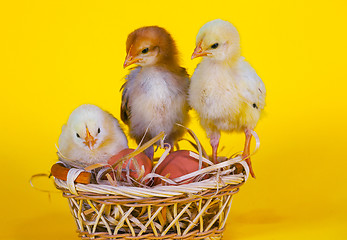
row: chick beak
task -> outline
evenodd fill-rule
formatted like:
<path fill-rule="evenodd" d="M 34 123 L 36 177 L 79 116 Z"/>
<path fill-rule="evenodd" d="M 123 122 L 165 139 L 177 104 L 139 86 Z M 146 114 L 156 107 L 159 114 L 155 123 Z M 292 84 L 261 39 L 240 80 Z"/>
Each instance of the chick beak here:
<path fill-rule="evenodd" d="M 191 58 L 192 59 L 199 57 L 206 56 L 208 55 L 208 52 L 204 51 L 203 50 L 201 46 L 201 42 L 199 42 L 194 51 Z"/>
<path fill-rule="evenodd" d="M 142 60 L 141 58 L 137 57 L 133 57 L 131 49 L 132 49 L 132 46 L 131 46 L 128 51 L 123 67 L 124 68 L 125 68 L 140 61 L 141 60 Z"/>
<path fill-rule="evenodd" d="M 135 58 L 131 56 L 133 55 L 129 54 L 128 54 L 125 60 L 123 67 L 125 68 L 140 61 L 142 59 L 135 57 Z"/>
<path fill-rule="evenodd" d="M 96 142 L 96 140 L 90 133 L 87 127 L 86 129 L 86 134 L 85 141 L 83 142 L 87 147 L 88 145 L 88 148 L 92 150 L 92 149 Z"/>

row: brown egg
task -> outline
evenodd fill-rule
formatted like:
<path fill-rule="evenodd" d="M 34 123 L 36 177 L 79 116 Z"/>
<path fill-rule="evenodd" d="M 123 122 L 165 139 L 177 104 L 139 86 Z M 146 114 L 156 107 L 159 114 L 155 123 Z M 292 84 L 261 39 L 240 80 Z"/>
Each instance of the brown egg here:
<path fill-rule="evenodd" d="M 165 159 L 158 167 L 155 172 L 156 173 L 162 176 L 167 176 L 169 173 L 169 179 L 175 179 L 175 178 L 183 176 L 192 172 L 199 170 L 199 160 L 192 157 L 189 154 L 190 151 L 186 150 L 181 150 L 170 153 Z M 160 184 L 163 181 L 159 178 L 157 176 L 154 180 L 154 185 Z M 184 183 L 188 183 L 192 182 L 193 178 L 189 180 L 185 180 Z M 203 167 L 207 167 L 207 164 L 203 163 Z"/>
<path fill-rule="evenodd" d="M 147 156 L 145 153 L 142 152 L 140 153 L 134 157 L 138 164 L 140 170 L 143 165 L 145 170 L 144 176 L 151 172 L 152 170 L 152 162 Z M 134 151 L 134 149 L 132 149 L 126 148 L 128 149 L 124 149 L 109 159 L 108 162 L 110 165 L 114 164 L 116 161 L 128 154 Z M 129 174 L 132 178 L 137 179 L 139 176 L 136 170 L 136 168 L 132 160 L 130 164 L 129 169 L 130 170 Z M 122 177 L 126 179 L 126 170 L 125 170 L 129 160 L 127 160 L 123 163 L 122 168 Z"/>

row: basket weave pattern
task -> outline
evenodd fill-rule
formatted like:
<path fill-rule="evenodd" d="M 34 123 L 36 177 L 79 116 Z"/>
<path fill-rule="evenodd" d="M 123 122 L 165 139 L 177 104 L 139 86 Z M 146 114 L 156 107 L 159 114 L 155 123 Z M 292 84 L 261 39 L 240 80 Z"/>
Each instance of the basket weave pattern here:
<path fill-rule="evenodd" d="M 173 197 L 164 199 L 151 198 L 140 201 L 134 199 L 103 197 L 92 195 L 75 196 L 65 191 L 64 196 L 68 198 L 71 211 L 76 221 L 82 239 L 90 239 L 91 237 L 107 239 L 201 239 L 208 237 L 220 237 L 223 231 L 230 210 L 232 199 L 232 195 L 238 192 L 238 187 L 232 186 L 227 186 L 217 192 L 209 190 L 198 196 L 194 195 L 182 197 Z"/>
<path fill-rule="evenodd" d="M 73 184 L 78 175 L 69 174 L 67 181 L 55 179 L 56 187 L 63 191 L 63 196 L 68 199 L 71 212 L 76 222 L 79 234 L 82 239 L 221 239 L 231 207 L 232 196 L 239 191 L 239 187 L 245 182 L 248 176 L 248 167 L 243 161 L 244 172 L 235 175 L 217 176 L 198 182 L 175 186 L 157 186 L 149 188 L 114 186 L 99 184 Z"/>

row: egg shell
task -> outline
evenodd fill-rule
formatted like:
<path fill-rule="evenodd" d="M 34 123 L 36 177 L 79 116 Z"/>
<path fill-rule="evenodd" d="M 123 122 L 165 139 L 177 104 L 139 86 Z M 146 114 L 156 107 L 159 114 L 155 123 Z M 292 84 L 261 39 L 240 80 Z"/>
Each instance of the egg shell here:
<path fill-rule="evenodd" d="M 145 170 L 144 176 L 151 172 L 152 170 L 152 162 L 147 156 L 145 153 L 142 152 L 140 153 L 134 157 L 136 160 L 140 169 L 143 165 Z M 124 149 L 109 159 L 108 162 L 110 165 L 114 164 L 116 161 L 128 154 L 134 151 L 134 149 L 132 149 L 126 148 L 128 149 Z M 139 177 L 132 159 L 129 168 L 130 172 L 129 173 L 130 176 L 135 179 Z M 124 162 L 122 166 L 122 177 L 126 179 L 126 171 L 124 171 L 130 159 Z M 113 174 L 110 175 L 113 176 Z"/>
<path fill-rule="evenodd" d="M 190 151 L 188 150 L 179 150 L 169 154 L 165 159 L 157 168 L 155 172 L 156 173 L 162 176 L 167 176 L 169 173 L 169 179 L 174 179 L 185 175 L 195 171 L 199 170 L 199 160 L 194 158 L 190 156 Z M 157 176 L 154 180 L 154 185 L 160 184 L 163 181 L 159 178 Z M 208 165 L 204 163 L 203 163 L 202 167 L 206 167 Z M 192 182 L 192 178 L 190 181 L 183 183 L 188 183 Z"/>

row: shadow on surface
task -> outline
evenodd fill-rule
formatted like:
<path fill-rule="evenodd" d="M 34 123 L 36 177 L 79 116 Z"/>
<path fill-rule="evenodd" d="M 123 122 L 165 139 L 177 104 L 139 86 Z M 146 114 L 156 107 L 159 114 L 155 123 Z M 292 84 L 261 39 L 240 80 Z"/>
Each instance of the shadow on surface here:
<path fill-rule="evenodd" d="M 39 240 L 48 240 L 46 239 L 55 240 L 63 240 L 61 239 L 78 240 L 76 231 L 76 225 L 68 210 L 67 213 L 62 214 L 62 213 L 49 214 L 32 218 L 27 222 L 19 222 L 15 225 L 13 225 L 13 235 L 11 239 L 20 240 L 26 239 Z"/>

